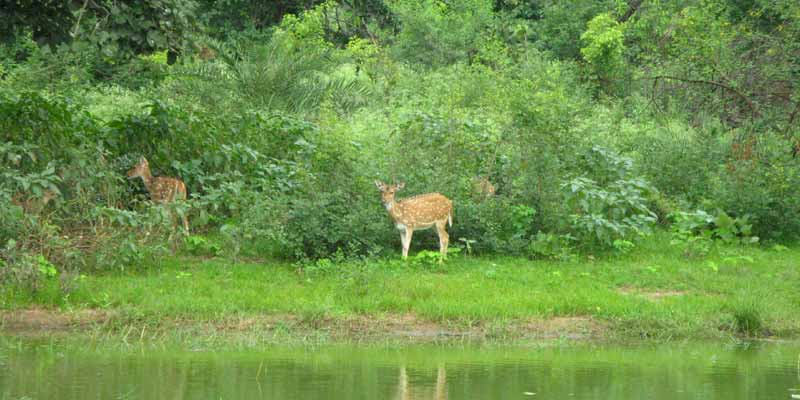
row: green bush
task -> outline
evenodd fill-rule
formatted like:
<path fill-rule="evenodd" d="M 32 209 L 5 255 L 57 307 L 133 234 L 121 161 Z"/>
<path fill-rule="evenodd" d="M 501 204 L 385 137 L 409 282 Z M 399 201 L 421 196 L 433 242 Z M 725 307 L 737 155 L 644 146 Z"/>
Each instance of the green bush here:
<path fill-rule="evenodd" d="M 719 167 L 717 176 L 711 188 L 709 197 L 714 199 L 714 204 L 731 216 L 739 218 L 749 216 L 748 223 L 752 225 L 752 234 L 766 240 L 787 240 L 800 237 L 800 159 L 793 156 L 789 150 L 792 145 L 790 141 L 767 134 L 751 145 L 752 151 L 740 150 L 731 152 L 724 165 Z"/>
<path fill-rule="evenodd" d="M 588 64 L 592 71 L 594 78 L 598 80 L 601 87 L 607 92 L 611 92 L 614 81 L 619 78 L 624 67 L 624 26 L 619 24 L 610 14 L 600 14 L 590 20 L 587 24 L 587 28 L 580 38 L 585 45 L 580 51 L 583 58 Z"/>
<path fill-rule="evenodd" d="M 482 36 L 481 34 L 492 21 L 492 2 L 484 0 L 468 0 L 453 2 L 403 0 L 389 3 L 391 11 L 397 15 L 400 21 L 401 28 L 395 40 L 394 49 L 398 58 L 411 61 L 416 64 L 430 66 L 439 66 L 468 61 L 476 52 Z"/>
<path fill-rule="evenodd" d="M 584 176 L 576 177 L 562 184 L 566 192 L 566 204 L 571 213 L 570 217 L 571 227 L 576 237 L 585 246 L 612 247 L 617 239 L 633 239 L 649 234 L 656 220 L 656 216 L 648 207 L 646 195 L 654 189 L 644 180 L 632 176 L 632 160 L 600 147 L 593 147 L 585 156 L 583 160 L 594 179 Z"/>
<path fill-rule="evenodd" d="M 662 193 L 668 197 L 693 204 L 698 204 L 709 197 L 709 189 L 719 166 L 723 162 L 725 155 L 725 141 L 720 140 L 718 128 L 712 125 L 701 130 L 693 129 L 679 123 L 674 123 L 653 132 L 645 132 L 632 139 L 631 147 L 635 157 L 637 170 Z"/>

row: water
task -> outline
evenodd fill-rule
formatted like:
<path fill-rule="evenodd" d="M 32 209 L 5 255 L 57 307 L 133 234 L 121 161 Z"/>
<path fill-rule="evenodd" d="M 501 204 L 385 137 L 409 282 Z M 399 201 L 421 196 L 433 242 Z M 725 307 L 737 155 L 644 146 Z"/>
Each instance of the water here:
<path fill-rule="evenodd" d="M 115 347 L 84 343 L 0 339 L 0 399 L 389 399 L 790 399 L 793 394 L 800 396 L 800 344 L 678 344 L 630 347 L 583 345 L 564 347 L 451 347 L 411 346 L 396 348 L 329 346 L 302 348 L 269 347 L 245 351 L 181 350 L 149 346 Z"/>

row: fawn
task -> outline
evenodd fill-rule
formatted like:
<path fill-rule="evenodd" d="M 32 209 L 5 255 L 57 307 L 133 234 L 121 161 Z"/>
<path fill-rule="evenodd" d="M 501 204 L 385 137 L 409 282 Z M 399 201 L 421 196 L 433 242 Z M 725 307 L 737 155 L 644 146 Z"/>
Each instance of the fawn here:
<path fill-rule="evenodd" d="M 141 177 L 148 192 L 149 192 L 152 202 L 160 204 L 165 204 L 180 200 L 187 200 L 187 191 L 184 182 L 178 179 L 169 177 L 154 177 L 151 173 L 147 159 L 142 156 L 138 163 L 126 173 L 129 179 Z M 189 232 L 188 218 L 183 214 L 182 219 L 184 227 L 187 233 Z"/>
<path fill-rule="evenodd" d="M 12 204 L 16 205 L 22 208 L 25 213 L 32 214 L 38 214 L 42 213 L 48 204 L 60 196 L 60 192 L 56 190 L 47 189 L 41 192 L 41 196 L 30 195 L 26 195 L 22 192 L 16 193 L 12 198 Z"/>
<path fill-rule="evenodd" d="M 495 194 L 495 186 L 491 183 L 487 177 L 481 176 L 475 176 L 472 183 L 472 187 L 474 198 L 479 201 L 487 199 L 493 197 Z"/>
<path fill-rule="evenodd" d="M 400 232 L 403 251 L 403 258 L 407 258 L 413 232 L 417 230 L 421 230 L 436 226 L 442 258 L 446 258 L 449 241 L 449 236 L 446 230 L 446 224 L 452 226 L 452 202 L 446 197 L 438 193 L 431 193 L 423 194 L 396 201 L 395 193 L 404 187 L 404 182 L 394 185 L 387 185 L 377 180 L 374 182 L 381 193 L 382 202 Z"/>

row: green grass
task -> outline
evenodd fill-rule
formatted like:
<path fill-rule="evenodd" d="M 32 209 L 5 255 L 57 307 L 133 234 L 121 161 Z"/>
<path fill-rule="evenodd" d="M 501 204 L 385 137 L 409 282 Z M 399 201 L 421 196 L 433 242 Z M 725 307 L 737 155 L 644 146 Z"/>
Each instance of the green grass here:
<path fill-rule="evenodd" d="M 590 317 L 605 327 L 608 336 L 651 338 L 662 340 L 682 338 L 710 338 L 739 335 L 797 338 L 800 334 L 800 270 L 800 247 L 773 249 L 754 247 L 720 247 L 703 259 L 687 259 L 662 236 L 657 236 L 626 256 L 605 256 L 594 261 L 585 256 L 573 262 L 538 261 L 505 257 L 454 257 L 435 271 L 398 260 L 381 260 L 310 267 L 303 272 L 288 264 L 271 262 L 232 262 L 226 259 L 170 258 L 143 272 L 90 274 L 67 296 L 61 294 L 56 283 L 36 294 L 6 289 L 0 298 L 3 310 L 37 307 L 58 308 L 63 310 L 108 309 L 139 321 L 178 319 L 210 321 L 236 316 L 291 315 L 306 322 L 363 316 L 379 318 L 401 314 L 413 314 L 419 319 L 448 324 L 494 327 L 537 319 L 574 316 Z M 672 292 L 654 299 L 653 293 Z"/>

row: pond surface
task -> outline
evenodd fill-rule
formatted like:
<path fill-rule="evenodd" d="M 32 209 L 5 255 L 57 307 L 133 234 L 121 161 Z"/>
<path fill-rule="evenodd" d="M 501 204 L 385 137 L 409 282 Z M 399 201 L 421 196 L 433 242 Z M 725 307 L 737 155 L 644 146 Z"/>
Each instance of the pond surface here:
<path fill-rule="evenodd" d="M 424 346 L 386 347 L 317 346 L 313 347 L 267 347 L 251 350 L 195 350 L 145 346 L 124 347 L 75 342 L 5 338 L 0 337 L 0 399 L 400 399 L 792 399 L 792 395 L 800 396 L 800 344 L 677 344 L 629 347 L 590 345 L 539 347 Z"/>

